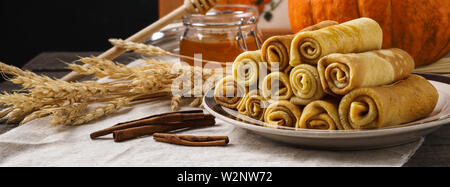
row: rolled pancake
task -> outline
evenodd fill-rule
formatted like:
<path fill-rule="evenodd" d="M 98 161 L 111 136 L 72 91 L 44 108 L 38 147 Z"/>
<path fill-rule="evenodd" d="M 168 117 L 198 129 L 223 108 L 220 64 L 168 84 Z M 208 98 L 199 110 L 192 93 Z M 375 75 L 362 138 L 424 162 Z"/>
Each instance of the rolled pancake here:
<path fill-rule="evenodd" d="M 319 101 L 315 101 L 306 106 L 302 113 L 298 128 L 305 129 L 328 130 L 342 130 L 344 129 L 341 124 L 338 112 L 338 108 L 339 104 L 336 100 L 321 100 Z"/>
<path fill-rule="evenodd" d="M 364 53 L 340 54 L 332 54 L 325 57 L 320 60 L 318 66 L 321 82 L 325 92 L 329 94 L 344 95 L 357 88 L 370 87 L 391 84 L 399 80 L 407 78 L 415 68 L 415 63 L 413 58 L 406 52 L 400 49 L 390 49 L 386 50 L 378 50 Z"/>
<path fill-rule="evenodd" d="M 340 120 L 345 130 L 362 129 L 375 129 L 395 126 L 414 121 L 426 117 L 432 113 L 438 101 L 439 96 L 437 90 L 429 81 L 422 77 L 417 75 L 411 75 L 406 79 L 391 85 L 385 86 L 358 89 L 353 91 L 344 97 L 341 102 L 339 108 Z"/>
<path fill-rule="evenodd" d="M 289 77 L 284 73 L 280 72 L 274 72 L 270 74 L 264 79 L 261 89 L 262 93 L 262 96 L 268 100 L 289 100 L 293 95 L 291 85 L 289 81 Z"/>
<path fill-rule="evenodd" d="M 251 96 L 254 96 L 259 95 L 259 91 L 257 90 L 252 90 L 245 94 L 245 95 L 242 99 L 237 107 L 237 109 L 240 114 L 247 115 L 248 112 L 247 111 L 246 105 L 248 100 L 249 100 Z"/>
<path fill-rule="evenodd" d="M 264 115 L 266 111 L 266 110 L 269 106 L 269 102 L 265 100 L 262 96 L 256 95 L 251 95 L 246 101 L 246 105 L 245 103 L 246 109 L 246 115 L 254 119 L 262 121 L 264 120 Z"/>
<path fill-rule="evenodd" d="M 316 67 L 306 64 L 301 64 L 293 69 L 290 74 L 290 81 L 293 92 L 295 96 L 291 98 L 291 102 L 297 105 L 307 105 L 312 102 L 320 99 L 325 96 L 320 79 L 319 73 Z"/>
<path fill-rule="evenodd" d="M 228 76 L 219 81 L 216 86 L 214 96 L 215 100 L 219 105 L 232 109 L 236 109 L 245 95 L 246 93 L 246 88 L 243 86 L 237 83 L 232 76 Z"/>
<path fill-rule="evenodd" d="M 265 113 L 264 118 L 265 122 L 271 125 L 289 127 L 296 127 L 300 119 L 301 115 L 301 109 L 288 101 L 282 100 L 284 101 L 278 101 L 271 104 L 267 109 Z"/>
<path fill-rule="evenodd" d="M 233 74 L 235 79 L 238 83 L 243 85 L 247 87 L 254 85 L 258 82 L 259 75 L 260 65 L 263 61 L 261 57 L 261 51 L 259 50 L 257 51 L 253 51 L 245 52 L 241 54 L 236 58 L 234 63 L 233 64 Z"/>
<path fill-rule="evenodd" d="M 269 70 L 274 71 L 271 67 L 276 67 L 279 71 L 283 72 L 289 67 L 290 57 L 290 53 L 291 45 L 292 41 L 296 35 L 292 35 L 274 36 L 265 41 L 262 47 L 262 60 L 268 63 Z M 324 21 L 314 25 L 306 28 L 300 31 L 301 32 L 318 30 L 326 27 L 339 24 L 338 22 L 332 21 Z"/>
<path fill-rule="evenodd" d="M 381 49 L 383 41 L 383 32 L 379 24 L 375 21 L 369 18 L 360 18 L 337 25 L 331 26 L 318 30 L 298 33 L 293 40 L 291 46 L 290 65 L 294 67 L 300 64 L 307 63 L 307 64 L 316 65 L 321 58 L 332 53 L 357 53 Z"/>
<path fill-rule="evenodd" d="M 274 71 L 275 67 L 278 71 L 284 71 L 289 65 L 290 57 L 290 46 L 292 41 L 295 36 L 296 35 L 285 35 L 283 36 L 275 36 L 270 38 L 265 41 L 262 47 L 262 60 L 268 63 L 268 69 L 272 71 Z"/>

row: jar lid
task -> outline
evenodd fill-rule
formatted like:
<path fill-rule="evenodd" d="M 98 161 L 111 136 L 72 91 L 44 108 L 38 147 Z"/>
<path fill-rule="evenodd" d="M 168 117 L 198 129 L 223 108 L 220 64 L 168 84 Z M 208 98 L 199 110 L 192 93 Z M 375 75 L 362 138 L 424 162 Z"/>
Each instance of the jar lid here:
<path fill-rule="evenodd" d="M 249 25 L 256 24 L 259 14 L 258 10 L 256 6 L 246 5 L 217 5 L 204 15 L 198 14 L 190 14 L 183 16 L 183 23 L 185 26 L 204 27 L 229 27 Z"/>

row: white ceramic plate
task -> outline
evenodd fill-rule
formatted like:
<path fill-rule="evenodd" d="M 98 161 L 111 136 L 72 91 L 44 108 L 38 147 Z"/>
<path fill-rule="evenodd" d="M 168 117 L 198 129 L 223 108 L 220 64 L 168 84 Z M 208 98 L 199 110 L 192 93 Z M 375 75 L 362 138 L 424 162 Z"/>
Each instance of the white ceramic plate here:
<path fill-rule="evenodd" d="M 450 123 L 450 85 L 444 82 L 449 82 L 450 78 L 438 76 L 439 80 L 443 82 L 430 81 L 438 90 L 440 96 L 438 104 L 432 114 L 428 118 L 401 126 L 395 128 L 375 130 L 353 131 L 334 131 L 312 130 L 296 130 L 292 128 L 281 128 L 277 129 L 264 127 L 264 123 L 241 115 L 236 111 L 219 106 L 214 99 L 214 90 L 209 91 L 206 95 L 204 100 L 206 110 L 219 119 L 224 121 L 229 124 L 248 130 L 272 140 L 297 146 L 322 149 L 331 150 L 363 150 L 390 147 L 413 142 L 435 131 L 442 126 Z"/>

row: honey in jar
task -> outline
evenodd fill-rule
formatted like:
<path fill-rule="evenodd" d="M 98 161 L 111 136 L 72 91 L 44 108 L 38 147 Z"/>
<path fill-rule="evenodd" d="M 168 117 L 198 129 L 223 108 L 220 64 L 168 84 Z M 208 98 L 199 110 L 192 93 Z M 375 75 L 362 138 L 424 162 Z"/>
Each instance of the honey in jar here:
<path fill-rule="evenodd" d="M 183 17 L 183 21 L 186 30 L 181 38 L 180 45 L 180 54 L 186 56 L 194 57 L 194 55 L 201 55 L 203 60 L 211 61 L 222 62 L 224 67 L 228 63 L 232 63 L 239 54 L 246 51 L 258 50 L 262 44 L 259 32 L 256 25 L 258 14 L 256 7 L 244 5 L 219 5 L 205 15 L 187 15 Z M 186 62 L 194 66 L 194 61 L 189 59 L 181 59 Z"/>

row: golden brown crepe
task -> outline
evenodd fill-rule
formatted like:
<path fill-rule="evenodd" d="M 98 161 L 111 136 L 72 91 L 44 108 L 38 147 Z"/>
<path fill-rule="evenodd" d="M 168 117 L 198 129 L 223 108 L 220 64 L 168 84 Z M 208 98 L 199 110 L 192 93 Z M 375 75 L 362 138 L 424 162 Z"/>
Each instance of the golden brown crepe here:
<path fill-rule="evenodd" d="M 344 130 L 341 124 L 338 112 L 338 108 L 339 104 L 336 100 L 318 100 L 320 101 L 315 101 L 306 106 L 302 113 L 300 121 L 297 128 L 305 129 L 328 130 Z"/>
<path fill-rule="evenodd" d="M 293 104 L 288 101 L 282 100 L 283 101 L 278 101 L 271 104 L 267 109 L 265 113 L 264 118 L 265 122 L 271 125 L 277 126 L 292 127 L 296 127 L 300 119 L 302 113 L 300 108 Z"/>
<path fill-rule="evenodd" d="M 294 67 L 300 64 L 307 63 L 307 64 L 316 65 L 321 58 L 332 53 L 351 53 L 355 52 L 357 53 L 381 49 L 383 41 L 383 33 L 379 24 L 375 21 L 369 18 L 360 18 L 338 25 L 330 26 L 316 31 L 302 32 L 298 33 L 291 43 L 290 65 Z"/>
<path fill-rule="evenodd" d="M 357 88 L 379 86 L 393 83 L 399 80 L 404 79 L 409 76 L 415 67 L 415 63 L 412 57 L 406 52 L 400 49 L 389 49 L 387 50 L 379 50 L 363 53 L 341 54 L 332 54 L 325 57 L 319 61 L 318 68 L 323 87 L 326 93 L 331 94 L 344 95 Z"/>
<path fill-rule="evenodd" d="M 280 72 L 274 72 L 270 74 L 264 79 L 261 89 L 262 93 L 262 96 L 268 100 L 270 99 L 273 100 L 289 100 L 293 95 L 292 89 L 289 81 L 289 77 L 284 73 Z"/>
<path fill-rule="evenodd" d="M 232 76 L 229 76 L 219 81 L 216 87 L 214 95 L 215 100 L 219 105 L 232 109 L 236 109 L 244 96 L 245 96 L 246 92 L 246 88 L 244 86 L 237 83 Z"/>
<path fill-rule="evenodd" d="M 262 96 L 258 95 L 251 95 L 246 101 L 246 105 L 245 103 L 246 109 L 246 115 L 254 119 L 262 121 L 264 120 L 264 115 L 266 111 L 266 110 L 269 106 L 269 102 L 265 100 Z"/>
<path fill-rule="evenodd" d="M 292 35 L 274 36 L 265 41 L 262 47 L 262 60 L 268 63 L 269 70 L 273 71 L 272 66 L 277 68 L 278 70 L 283 72 L 289 67 L 290 57 L 290 53 L 291 45 L 292 41 L 296 35 Z M 299 32 L 312 31 L 324 28 L 330 26 L 339 24 L 338 22 L 332 21 L 324 21 L 317 24 L 306 28 Z"/>
<path fill-rule="evenodd" d="M 289 66 L 290 56 L 290 46 L 292 41 L 295 36 L 296 35 L 285 35 L 283 36 L 275 36 L 270 38 L 266 40 L 262 47 L 262 57 L 263 61 L 268 62 L 268 66 L 269 70 L 272 70 L 272 67 L 276 67 L 279 71 L 282 71 Z"/>
<path fill-rule="evenodd" d="M 305 28 L 300 31 L 300 32 L 313 31 L 325 28 L 331 26 L 340 24 L 338 22 L 330 20 L 325 20 L 327 21 L 323 21 L 319 23 Z"/>
<path fill-rule="evenodd" d="M 339 113 L 343 127 L 347 130 L 360 129 L 375 129 L 395 126 L 414 121 L 426 117 L 432 113 L 438 101 L 439 96 L 435 87 L 423 77 L 416 75 L 411 75 L 406 79 L 391 85 L 385 86 L 358 89 L 353 91 L 344 97 L 341 102 L 339 108 Z"/>
<path fill-rule="evenodd" d="M 258 51 L 253 51 L 245 52 L 238 56 L 233 64 L 233 74 L 235 79 L 238 83 L 243 85 L 247 87 L 254 85 L 258 82 L 260 68 L 260 64 L 264 61 L 261 58 L 261 52 L 260 50 Z"/>
<path fill-rule="evenodd" d="M 291 98 L 291 102 L 297 105 L 307 105 L 312 102 L 320 99 L 325 96 L 322 86 L 317 68 L 313 66 L 306 64 L 301 64 L 293 69 L 290 74 L 290 81 L 293 92 L 295 96 Z"/>
<path fill-rule="evenodd" d="M 242 99 L 237 107 L 237 109 L 240 114 L 247 115 L 248 112 L 247 111 L 246 105 L 251 96 L 254 96 L 259 95 L 259 91 L 257 90 L 252 90 L 245 94 L 245 95 Z"/>

